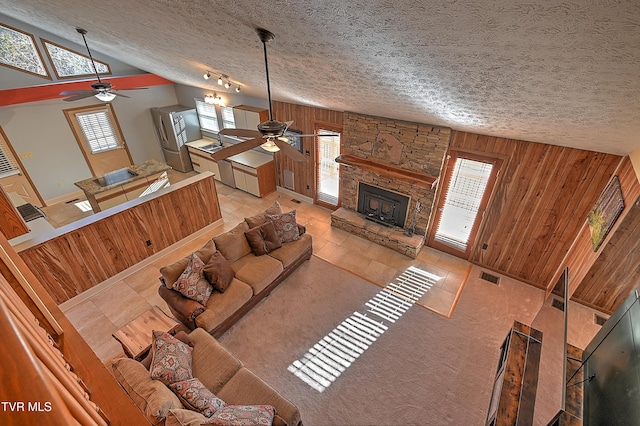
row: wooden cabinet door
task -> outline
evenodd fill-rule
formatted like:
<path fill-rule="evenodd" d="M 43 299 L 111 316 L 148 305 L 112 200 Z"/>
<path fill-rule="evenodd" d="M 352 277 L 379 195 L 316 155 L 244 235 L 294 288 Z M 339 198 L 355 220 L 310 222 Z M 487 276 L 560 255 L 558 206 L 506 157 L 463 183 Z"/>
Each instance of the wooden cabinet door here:
<path fill-rule="evenodd" d="M 246 182 L 245 173 L 242 165 L 232 161 L 232 166 L 234 175 L 236 188 L 245 191 L 247 190 L 247 186 Z"/>
<path fill-rule="evenodd" d="M 260 189 L 260 184 L 257 175 L 250 172 L 245 172 L 246 191 L 260 198 L 261 194 Z M 255 168 L 254 171 L 255 173 Z"/>

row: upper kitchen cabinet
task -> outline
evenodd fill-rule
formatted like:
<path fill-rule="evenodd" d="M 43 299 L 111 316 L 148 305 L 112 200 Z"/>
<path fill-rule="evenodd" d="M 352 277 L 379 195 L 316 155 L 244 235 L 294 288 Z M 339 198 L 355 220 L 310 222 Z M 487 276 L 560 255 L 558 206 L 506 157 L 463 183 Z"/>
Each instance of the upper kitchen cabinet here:
<path fill-rule="evenodd" d="M 257 130 L 258 124 L 269 120 L 269 111 L 263 108 L 246 105 L 239 105 L 234 107 L 233 106 L 233 111 L 235 124 L 235 128 L 240 129 L 246 129 Z"/>

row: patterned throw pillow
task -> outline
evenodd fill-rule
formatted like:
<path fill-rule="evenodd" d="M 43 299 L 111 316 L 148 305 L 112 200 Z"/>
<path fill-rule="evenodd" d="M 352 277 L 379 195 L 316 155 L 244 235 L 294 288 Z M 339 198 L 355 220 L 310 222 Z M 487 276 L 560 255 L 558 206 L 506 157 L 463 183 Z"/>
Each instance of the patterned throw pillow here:
<path fill-rule="evenodd" d="M 178 396 L 185 406 L 195 411 L 201 412 L 205 417 L 210 417 L 218 410 L 226 406 L 225 402 L 218 398 L 196 378 L 177 382 L 168 385 Z"/>
<path fill-rule="evenodd" d="M 273 215 L 266 215 L 268 221 L 272 222 L 279 237 L 282 244 L 283 243 L 293 241 L 300 239 L 300 236 L 296 221 L 296 209 L 289 212 Z"/>
<path fill-rule="evenodd" d="M 214 413 L 213 416 L 204 424 L 221 425 L 232 425 L 253 426 L 272 425 L 275 413 L 275 407 L 268 405 L 228 405 Z"/>
<path fill-rule="evenodd" d="M 183 272 L 173 286 L 173 289 L 180 292 L 186 297 L 197 301 L 205 306 L 212 292 L 213 288 L 203 275 L 203 271 L 205 264 L 195 253 L 192 253 L 189 259 L 189 263 Z"/>
<path fill-rule="evenodd" d="M 153 358 L 150 366 L 149 373 L 151 378 L 159 380 L 167 385 L 177 381 L 184 381 L 192 378 L 192 348 L 172 336 L 168 333 L 154 330 L 152 333 L 153 337 Z"/>

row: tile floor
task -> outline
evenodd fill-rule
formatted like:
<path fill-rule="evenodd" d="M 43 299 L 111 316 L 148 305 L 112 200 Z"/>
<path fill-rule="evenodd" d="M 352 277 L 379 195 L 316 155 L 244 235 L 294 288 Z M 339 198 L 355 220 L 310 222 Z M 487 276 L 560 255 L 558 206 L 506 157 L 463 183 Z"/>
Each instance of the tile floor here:
<path fill-rule="evenodd" d="M 212 225 L 178 243 L 166 254 L 131 268 L 114 279 L 99 286 L 103 290 L 80 295 L 62 304 L 61 308 L 104 363 L 123 354 L 120 344 L 110 335 L 115 331 L 154 305 L 158 306 L 169 314 L 168 306 L 157 294 L 159 268 L 180 258 L 187 252 L 198 249 L 211 237 L 232 228 L 245 218 L 265 209 L 277 199 L 285 212 L 296 208 L 298 221 L 306 226 L 307 232 L 313 236 L 313 247 L 315 255 L 383 287 L 410 265 L 424 269 L 441 277 L 435 285 L 419 300 L 418 305 L 447 317 L 451 314 L 470 267 L 468 262 L 426 247 L 422 249 L 417 259 L 412 259 L 390 249 L 378 245 L 339 229 L 332 228 L 330 224 L 331 210 L 303 202 L 296 202 L 292 196 L 276 192 L 262 199 L 218 183 L 217 188 L 224 222 L 216 226 Z M 75 208 L 68 205 L 61 208 Z"/>

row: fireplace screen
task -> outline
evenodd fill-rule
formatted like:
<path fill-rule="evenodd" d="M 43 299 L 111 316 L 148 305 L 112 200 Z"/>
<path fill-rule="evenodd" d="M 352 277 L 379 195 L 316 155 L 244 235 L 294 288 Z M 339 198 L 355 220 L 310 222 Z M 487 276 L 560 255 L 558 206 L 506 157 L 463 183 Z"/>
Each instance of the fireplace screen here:
<path fill-rule="evenodd" d="M 358 212 L 363 214 L 368 219 L 387 226 L 394 226 L 403 227 L 405 222 L 406 215 L 409 202 L 409 197 L 360 182 L 358 196 Z"/>

